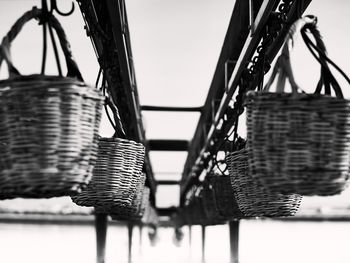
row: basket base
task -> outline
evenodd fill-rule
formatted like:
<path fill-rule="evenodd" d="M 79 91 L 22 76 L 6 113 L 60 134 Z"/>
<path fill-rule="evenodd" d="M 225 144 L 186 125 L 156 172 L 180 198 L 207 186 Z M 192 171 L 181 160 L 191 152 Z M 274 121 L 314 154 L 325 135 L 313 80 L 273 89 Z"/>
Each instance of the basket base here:
<path fill-rule="evenodd" d="M 33 187 L 32 185 L 21 185 L 15 188 L 6 188 L 0 189 L 0 200 L 19 198 L 49 198 L 67 196 L 71 195 L 75 195 L 79 193 L 88 186 L 85 182 L 81 184 L 64 184 L 59 187 L 53 189 L 49 189 L 46 185 L 44 186 L 37 186 Z"/>
<path fill-rule="evenodd" d="M 254 176 L 265 188 L 273 192 L 284 194 L 299 194 L 305 196 L 312 196 L 316 195 L 321 196 L 328 196 L 337 195 L 344 191 L 349 186 L 349 175 L 347 171 L 288 171 L 279 172 L 261 171 L 260 172 L 256 172 Z M 284 173 L 284 177 L 280 175 Z"/>

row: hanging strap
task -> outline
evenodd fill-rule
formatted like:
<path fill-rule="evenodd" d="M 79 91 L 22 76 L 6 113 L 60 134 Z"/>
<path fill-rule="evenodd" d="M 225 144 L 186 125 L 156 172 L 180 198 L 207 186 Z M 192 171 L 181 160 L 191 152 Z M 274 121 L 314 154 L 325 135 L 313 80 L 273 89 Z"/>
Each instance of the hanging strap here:
<path fill-rule="evenodd" d="M 126 138 L 126 134 L 120 117 L 119 111 L 113 100 L 107 90 L 107 82 L 105 73 L 102 69 L 102 67 L 101 67 L 98 74 L 96 82 L 96 87 L 97 89 L 98 85 L 101 75 L 102 75 L 102 83 L 101 90 L 105 97 L 105 101 L 104 105 L 105 111 L 109 121 L 113 128 L 114 128 L 115 132 L 113 136 L 115 138 Z M 112 111 L 113 115 L 113 120 L 109 113 L 108 108 Z"/>
<path fill-rule="evenodd" d="M 291 87 L 293 93 L 297 93 L 300 89 L 295 80 L 291 65 L 290 58 L 290 50 L 294 45 L 294 41 L 296 37 L 296 33 L 300 31 L 305 25 L 315 24 L 317 20 L 315 17 L 304 17 L 297 20 L 291 27 L 288 32 L 285 40 L 285 44 L 283 45 L 281 54 L 278 58 L 274 67 L 270 78 L 266 84 L 263 90 L 268 91 L 277 76 L 278 76 L 277 84 L 277 88 L 276 92 L 280 93 L 284 92 L 285 84 L 287 77 Z"/>
<path fill-rule="evenodd" d="M 318 19 L 314 16 L 305 16 L 294 23 L 289 31 L 281 54 L 278 58 L 270 78 L 264 89 L 267 92 L 278 74 L 277 88 L 277 92 L 284 92 L 286 78 L 288 78 L 292 88 L 292 92 L 295 93 L 300 89 L 294 79 L 289 57 L 290 47 L 293 47 L 296 33 L 300 31 L 303 39 L 307 47 L 311 53 L 321 65 L 320 78 L 316 87 L 315 94 L 321 94 L 322 90 L 324 90 L 324 94 L 331 95 L 331 91 L 333 90 L 337 98 L 343 98 L 343 94 L 340 86 L 330 70 L 328 63 L 334 67 L 347 81 L 350 85 L 350 80 L 346 75 L 333 61 L 328 58 L 326 48 L 316 24 Z M 316 44 L 310 39 L 307 33 L 311 34 L 315 40 Z"/>
<path fill-rule="evenodd" d="M 32 10 L 28 11 L 18 19 L 7 34 L 3 39 L 0 46 L 0 68 L 3 60 L 7 63 L 10 77 L 18 76 L 20 73 L 13 64 L 11 57 L 10 48 L 12 42 L 19 33 L 25 24 L 29 21 L 33 19 L 39 20 L 42 14 L 42 10 L 35 7 Z M 68 41 L 65 33 L 61 25 L 57 19 L 51 14 L 49 14 L 48 23 L 51 27 L 55 29 L 57 35 L 62 49 L 65 57 L 68 72 L 66 76 L 76 78 L 81 81 L 83 81 L 81 74 L 75 61 L 72 54 L 70 45 Z"/>
<path fill-rule="evenodd" d="M 331 95 L 330 94 L 331 87 L 334 91 L 337 98 L 343 98 L 343 94 L 340 86 L 330 70 L 328 63 L 334 67 L 346 80 L 350 84 L 350 79 L 332 60 L 328 58 L 326 50 L 318 29 L 314 26 L 309 26 L 302 29 L 301 32 L 304 41 L 311 53 L 321 65 L 321 78 L 318 83 L 315 93 L 321 93 L 323 85 L 325 89 L 325 94 Z M 308 36 L 306 31 L 309 31 L 314 37 L 316 41 L 315 45 Z"/>
<path fill-rule="evenodd" d="M 113 137 L 122 138 L 126 139 L 126 136 L 121 119 L 119 113 L 119 111 L 117 107 L 114 103 L 113 100 L 108 97 L 106 97 L 105 102 L 105 110 L 108 118 L 115 131 L 115 133 L 113 136 Z M 112 120 L 111 116 L 110 116 L 108 111 L 107 106 L 110 108 L 113 114 L 114 118 L 114 123 Z"/>

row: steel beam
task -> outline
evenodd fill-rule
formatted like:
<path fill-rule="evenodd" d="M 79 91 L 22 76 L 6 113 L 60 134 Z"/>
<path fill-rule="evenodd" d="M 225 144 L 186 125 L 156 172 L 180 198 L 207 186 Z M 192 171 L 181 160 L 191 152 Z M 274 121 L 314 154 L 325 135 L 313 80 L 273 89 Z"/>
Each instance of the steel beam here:
<path fill-rule="evenodd" d="M 97 263 L 105 263 L 105 251 L 106 245 L 107 225 L 107 215 L 105 214 L 96 214 L 95 217 L 95 224 L 96 238 L 97 258 Z"/>
<path fill-rule="evenodd" d="M 190 141 L 184 140 L 148 140 L 148 144 L 150 152 L 151 151 L 186 151 L 188 150 L 189 142 Z"/>
<path fill-rule="evenodd" d="M 87 33 L 91 38 L 96 54 L 99 63 L 105 72 L 106 76 L 113 100 L 118 107 L 121 119 L 127 134 L 127 138 L 143 143 L 148 149 L 141 117 L 141 111 L 138 98 L 137 87 L 131 49 L 125 4 L 123 0 L 108 0 L 104 1 L 94 0 L 77 0 L 86 24 Z M 151 197 L 153 204 L 156 189 L 156 185 L 154 179 L 152 169 L 147 150 L 145 158 L 144 169 L 147 175 L 147 183 L 151 190 Z"/>
<path fill-rule="evenodd" d="M 157 212 L 159 216 L 170 216 L 177 212 L 177 208 L 175 207 L 167 207 L 163 208 L 157 208 Z"/>
<path fill-rule="evenodd" d="M 176 180 L 157 180 L 157 184 L 158 186 L 161 185 L 179 185 L 180 183 L 180 181 Z"/>
<path fill-rule="evenodd" d="M 201 225 L 201 242 L 202 240 L 201 245 L 201 262 L 204 263 L 206 262 L 205 257 L 205 249 L 206 233 L 206 227 L 203 225 Z"/>
<path fill-rule="evenodd" d="M 128 229 L 128 263 L 132 263 L 132 254 L 133 238 L 133 230 L 134 226 L 133 223 L 129 222 L 127 227 Z"/>
<path fill-rule="evenodd" d="M 183 196 L 187 190 L 187 186 L 192 176 L 197 176 L 199 173 L 198 169 L 201 165 L 202 159 L 213 137 L 215 131 L 237 87 L 237 83 L 243 70 L 246 66 L 248 60 L 257 46 L 261 38 L 259 32 L 262 28 L 261 24 L 265 24 L 275 4 L 276 0 L 264 0 L 254 21 L 254 26 L 255 30 L 253 35 L 249 35 L 249 5 L 248 1 L 239 1 L 235 6 L 228 31 L 225 39 L 224 46 L 227 49 L 233 49 L 236 45 L 240 47 L 237 58 L 231 59 L 237 61 L 234 68 L 228 84 L 228 93 L 221 92 L 219 107 L 210 108 L 206 108 L 207 111 L 212 112 L 213 117 L 207 128 L 208 132 L 204 135 L 201 131 L 203 124 L 200 119 L 190 150 L 184 169 L 183 177 L 183 181 L 181 189 L 181 196 Z M 227 39 L 227 36 L 234 34 L 230 31 L 236 32 L 238 28 L 244 28 L 244 24 L 246 28 L 243 32 L 240 32 L 236 39 L 244 35 L 246 40 L 236 41 L 239 42 L 244 42 L 243 46 L 239 43 L 231 43 L 232 39 Z M 226 56 L 228 51 L 224 53 L 222 50 L 217 68 L 221 66 L 220 64 L 221 60 L 227 61 L 230 58 Z M 207 100 L 213 100 L 213 90 L 217 92 L 218 88 L 214 84 L 209 92 Z M 257 2 L 254 6 L 258 6 L 258 0 Z M 198 137 L 203 139 L 197 140 Z"/>
<path fill-rule="evenodd" d="M 202 108 L 203 107 L 173 107 L 159 106 L 155 106 L 143 105 L 142 107 L 141 105 L 141 110 L 144 111 L 163 111 L 180 112 L 201 112 Z"/>
<path fill-rule="evenodd" d="M 129 125 L 136 125 L 136 138 L 134 138 L 147 146 L 145 136 L 141 115 L 141 110 L 138 96 L 136 80 L 130 41 L 126 8 L 124 0 L 106 0 L 107 7 L 112 28 L 112 30 L 118 53 L 119 64 L 121 68 L 120 73 L 123 81 L 124 89 L 128 91 L 127 93 L 128 104 L 133 106 L 130 112 L 132 117 L 129 121 Z M 154 180 L 150 161 L 147 152 L 146 155 L 144 168 L 146 172 L 148 184 L 154 194 L 156 190 L 155 182 Z"/>
<path fill-rule="evenodd" d="M 230 223 L 229 221 L 229 226 L 230 244 L 230 263 L 239 263 L 239 221 L 232 221 Z"/>

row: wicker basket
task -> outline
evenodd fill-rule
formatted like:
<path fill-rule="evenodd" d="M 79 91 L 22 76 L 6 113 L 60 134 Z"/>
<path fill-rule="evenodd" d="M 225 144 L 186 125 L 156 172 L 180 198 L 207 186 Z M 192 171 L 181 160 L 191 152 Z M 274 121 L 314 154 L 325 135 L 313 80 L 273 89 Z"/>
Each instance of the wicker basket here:
<path fill-rule="evenodd" d="M 247 151 L 244 149 L 227 155 L 226 160 L 230 175 L 231 182 L 239 208 L 247 217 L 278 217 L 293 216 L 297 211 L 300 205 L 302 196 L 295 194 L 286 195 L 278 193 L 273 193 L 267 190 L 260 185 L 259 185 L 257 181 L 253 179 L 248 169 L 247 155 Z"/>
<path fill-rule="evenodd" d="M 134 199 L 142 183 L 145 179 L 145 175 L 141 171 L 143 165 L 145 150 L 143 145 L 129 140 L 117 138 L 100 138 L 98 144 L 98 153 L 97 162 L 93 172 L 93 176 L 91 181 L 87 188 L 78 195 L 71 196 L 73 201 L 77 204 L 83 206 L 94 206 L 106 211 L 119 207 L 125 209 L 133 209 L 135 206 Z"/>
<path fill-rule="evenodd" d="M 226 220 L 218 214 L 218 211 L 214 209 L 216 209 L 216 203 L 213 203 L 208 200 L 204 199 L 208 198 L 206 190 L 203 189 L 206 188 L 202 185 L 197 186 L 193 186 L 192 190 L 187 194 L 187 198 L 184 207 L 179 211 L 184 214 L 180 215 L 184 218 L 184 222 L 188 225 L 215 225 L 224 224 Z"/>
<path fill-rule="evenodd" d="M 233 189 L 231 185 L 230 176 L 226 175 L 211 175 L 208 179 L 210 180 L 213 186 L 215 194 L 215 198 L 217 205 L 218 210 L 221 217 L 228 219 L 226 220 L 240 219 L 244 217 L 243 213 L 239 209 Z"/>
<path fill-rule="evenodd" d="M 145 187 L 139 191 L 134 200 L 133 205 L 131 208 L 125 207 L 113 207 L 106 212 L 110 214 L 112 219 L 115 220 L 121 220 L 134 221 L 139 222 L 142 218 L 145 213 L 146 209 L 149 204 L 150 193 L 150 189 L 147 187 Z"/>
<path fill-rule="evenodd" d="M 190 225 L 206 225 L 210 224 L 209 219 L 207 218 L 205 213 L 204 210 L 201 198 L 195 196 L 189 205 L 185 207 L 186 214 L 187 216 L 187 220 Z"/>
<path fill-rule="evenodd" d="M 56 31 L 60 41 L 66 59 L 69 77 L 37 75 L 21 76 L 13 65 L 10 56 L 10 44 L 19 32 L 25 23 L 34 18 L 40 18 L 41 10 L 33 9 L 22 16 L 3 39 L 0 50 L 4 51 L 0 54 L 0 64 L 3 59 L 7 62 L 11 78 L 0 81 L 0 199 L 21 197 L 36 198 L 45 198 L 68 195 L 80 192 L 91 179 L 93 166 L 96 160 L 97 142 L 103 97 L 97 90 L 84 84 L 79 71 L 70 51 L 70 47 L 63 30 L 58 21 L 54 17 L 50 17 L 49 22 Z"/>
<path fill-rule="evenodd" d="M 207 218 L 212 219 L 221 220 L 225 221 L 223 220 L 227 219 L 223 217 L 219 212 L 215 193 L 214 189 L 213 184 L 206 179 L 204 182 L 203 186 L 202 195 L 202 202 L 205 214 Z"/>
<path fill-rule="evenodd" d="M 268 89 L 278 73 L 283 72 L 289 78 L 294 93 L 284 93 L 284 80 L 277 84 L 277 93 L 263 91 L 247 93 L 247 136 L 249 157 L 248 162 L 253 177 L 270 190 L 288 194 L 295 193 L 306 195 L 333 195 L 341 192 L 348 186 L 350 155 L 350 101 L 342 98 L 341 90 L 337 83 L 333 84 L 328 66 L 322 65 L 322 76 L 316 91 L 320 93 L 324 79 L 330 78 L 329 88 L 333 88 L 337 96 L 333 98 L 329 95 L 296 93 L 297 86 L 293 78 L 289 58 L 288 43 L 289 38 L 276 64 L 272 77 L 265 89 Z M 324 47 L 317 29 L 311 27 L 318 46 Z"/>

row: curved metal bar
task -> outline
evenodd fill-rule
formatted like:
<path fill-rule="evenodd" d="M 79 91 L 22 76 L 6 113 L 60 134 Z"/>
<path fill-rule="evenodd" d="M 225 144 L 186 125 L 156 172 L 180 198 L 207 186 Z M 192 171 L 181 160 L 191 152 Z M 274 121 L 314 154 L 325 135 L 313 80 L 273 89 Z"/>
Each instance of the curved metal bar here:
<path fill-rule="evenodd" d="M 51 12 L 56 11 L 59 15 L 64 16 L 68 16 L 72 14 L 74 12 L 75 8 L 74 2 L 72 2 L 72 7 L 70 11 L 66 13 L 60 11 L 57 6 L 57 1 L 55 0 L 51 0 L 50 2 L 51 4 L 50 9 L 50 13 L 53 13 Z"/>

